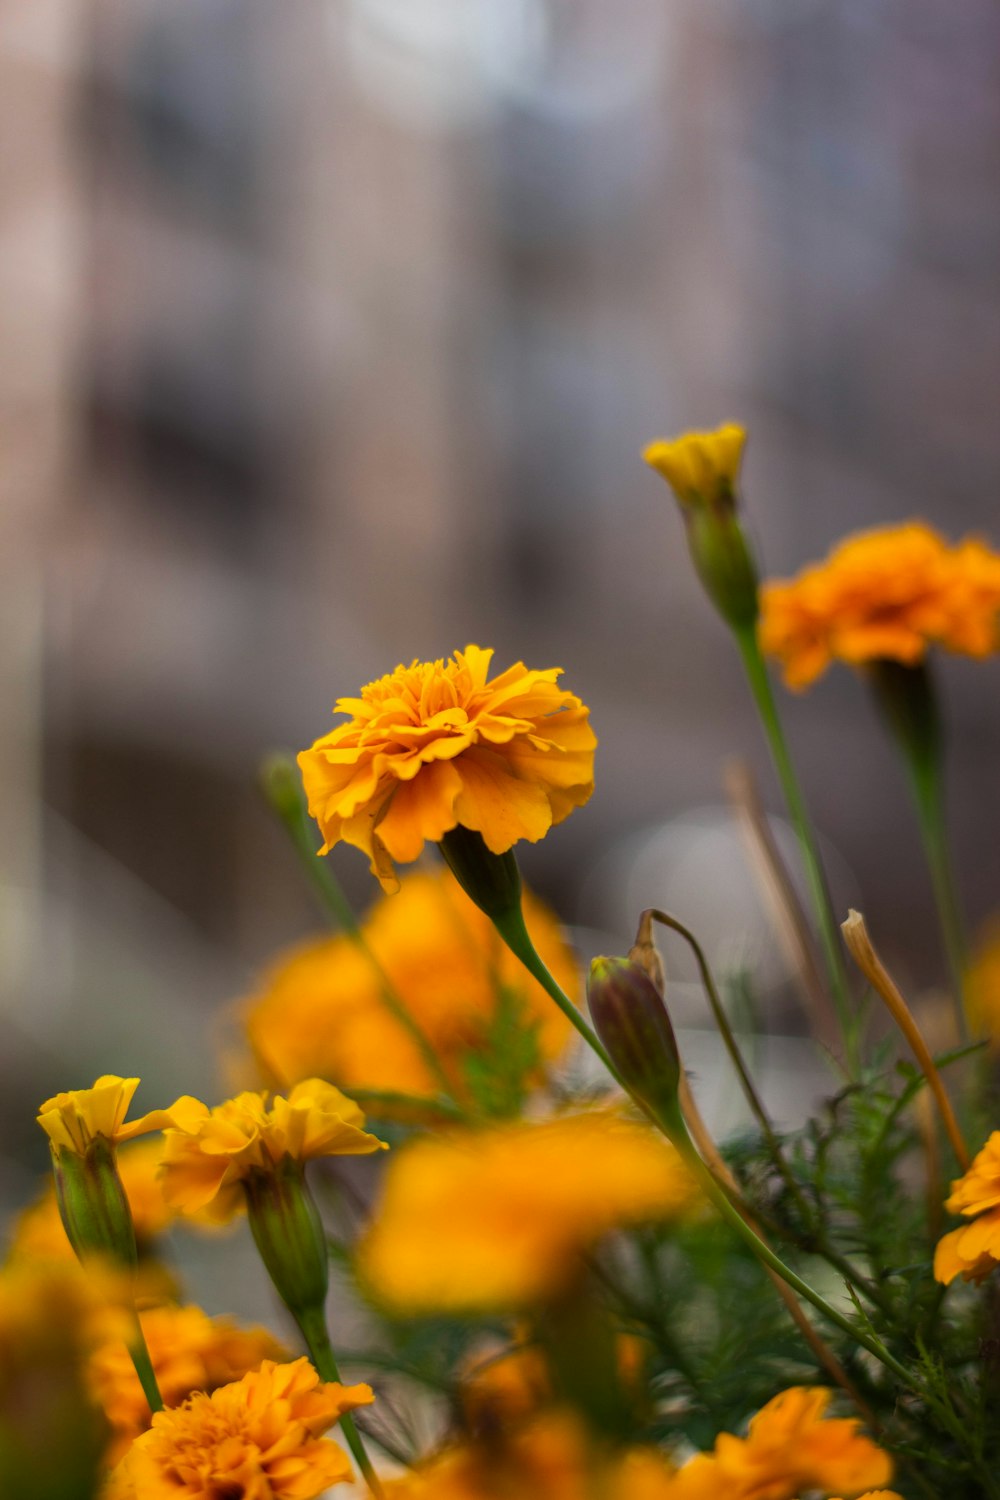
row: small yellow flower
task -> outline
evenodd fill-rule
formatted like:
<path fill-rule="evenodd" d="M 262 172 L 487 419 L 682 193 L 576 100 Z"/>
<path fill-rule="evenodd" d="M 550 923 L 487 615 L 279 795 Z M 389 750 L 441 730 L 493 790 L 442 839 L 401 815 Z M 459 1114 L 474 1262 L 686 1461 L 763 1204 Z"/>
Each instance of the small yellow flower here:
<path fill-rule="evenodd" d="M 209 1392 L 240 1379 L 244 1374 L 259 1367 L 264 1359 L 283 1361 L 290 1356 L 264 1327 L 242 1328 L 229 1317 L 210 1318 L 198 1307 L 167 1304 L 142 1310 L 139 1318 L 164 1405 L 174 1408 L 195 1391 Z M 134 1438 L 150 1426 L 151 1413 L 124 1340 L 111 1339 L 101 1343 L 91 1354 L 87 1367 L 88 1385 L 113 1429 L 113 1445 L 107 1460 L 110 1467 L 124 1455 Z"/>
<path fill-rule="evenodd" d="M 821 1388 L 792 1387 L 776 1396 L 751 1419 L 746 1439 L 721 1433 L 711 1454 L 698 1455 L 680 1469 L 669 1495 L 671 1500 L 793 1500 L 806 1490 L 858 1498 L 866 1490 L 885 1485 L 892 1477 L 892 1459 L 859 1431 L 857 1419 L 832 1419 L 825 1416 L 832 1392 Z"/>
<path fill-rule="evenodd" d="M 306 1358 L 280 1365 L 266 1359 L 258 1370 L 209 1394 L 197 1393 L 179 1407 L 155 1414 L 150 1429 L 138 1437 L 111 1477 L 106 1500 L 229 1500 L 237 1495 L 255 1500 L 315 1500 L 329 1487 L 352 1479 L 348 1458 L 336 1443 L 322 1436 L 343 1414 L 374 1400 L 368 1385 L 322 1384 Z"/>
<path fill-rule="evenodd" d="M 91 1088 L 60 1093 L 43 1103 L 37 1120 L 49 1137 L 53 1150 L 67 1150 L 83 1157 L 95 1140 L 102 1139 L 113 1146 L 173 1123 L 173 1110 L 155 1110 L 127 1123 L 125 1117 L 139 1083 L 137 1078 L 126 1079 L 113 1075 L 102 1075 Z"/>
<path fill-rule="evenodd" d="M 223 1223 L 244 1208 L 243 1183 L 254 1173 L 273 1173 L 287 1158 L 300 1164 L 317 1157 L 367 1154 L 385 1148 L 385 1144 L 364 1130 L 365 1115 L 353 1101 L 323 1080 L 311 1079 L 297 1084 L 286 1098 L 277 1095 L 268 1103 L 268 1092 L 245 1092 L 213 1109 L 192 1100 L 181 1123 L 165 1131 L 162 1176 L 164 1196 L 168 1204 L 185 1214 L 203 1212 L 212 1220 Z"/>
<path fill-rule="evenodd" d="M 605 1109 L 538 1122 L 514 1122 L 480 1131 L 456 1131 L 410 1144 L 400 1151 L 386 1175 L 380 1209 L 359 1253 L 360 1268 L 373 1296 L 395 1310 L 412 1313 L 478 1311 L 519 1307 L 557 1292 L 577 1273 L 580 1254 L 614 1228 L 670 1218 L 691 1209 L 699 1193 L 673 1148 L 654 1130 Z"/>
<path fill-rule="evenodd" d="M 921 661 L 932 646 L 975 657 L 983 657 L 998 649 L 998 612 L 1000 608 L 1000 557 L 973 538 L 951 546 L 933 529 L 918 521 L 872 530 L 841 541 L 824 563 L 805 568 L 794 580 L 768 582 L 761 590 L 760 642 L 763 650 L 781 663 L 787 685 L 796 690 L 807 688 L 836 659 L 855 666 L 878 660 L 890 660 L 913 666 Z"/>
<path fill-rule="evenodd" d="M 994 1131 L 974 1159 L 965 1175 L 953 1182 L 951 1194 L 945 1204 L 949 1211 L 969 1218 L 973 1221 L 947 1234 L 937 1244 L 934 1261 L 934 1278 L 946 1285 L 960 1275 L 967 1281 L 981 1282 L 1000 1265 L 1000 1131 Z"/>
<path fill-rule="evenodd" d="M 439 1084 L 410 1031 L 387 1008 L 378 969 L 386 976 L 397 998 L 435 1052 L 456 1095 L 466 1096 L 463 1061 L 483 1049 L 500 993 L 518 997 L 525 1023 L 533 1028 L 541 1062 L 555 1060 L 572 1034 L 567 1020 L 501 941 L 489 920 L 466 896 L 447 868 L 406 874 L 396 897 L 379 899 L 362 924 L 364 940 L 376 963 L 345 935 L 319 939 L 292 950 L 273 966 L 246 1012 L 247 1038 L 267 1080 L 282 1088 L 318 1074 L 343 1087 L 394 1092 L 427 1097 L 438 1092 Z M 536 899 L 526 895 L 524 907 L 528 929 L 548 969 L 571 997 L 579 992 L 579 976 L 573 956 L 554 916 Z"/>
<path fill-rule="evenodd" d="M 672 440 L 658 440 L 648 445 L 643 452 L 644 461 L 658 471 L 668 482 L 682 506 L 694 506 L 732 501 L 735 494 L 738 473 L 746 440 L 745 428 L 729 422 L 710 432 L 690 432 Z"/>
<path fill-rule="evenodd" d="M 310 810 L 324 837 L 323 854 L 342 840 L 364 851 L 384 889 L 394 891 L 398 883 L 392 863 L 416 861 L 427 841 L 436 842 L 459 825 L 480 833 L 489 851 L 501 855 L 520 840 L 537 841 L 592 795 L 595 739 L 582 701 L 557 686 L 560 669 L 528 671 L 521 662 L 489 680 L 492 651 L 470 645 L 447 661 L 414 662 L 364 687 L 359 698 L 340 698 L 334 711 L 351 717 L 298 756 Z"/>

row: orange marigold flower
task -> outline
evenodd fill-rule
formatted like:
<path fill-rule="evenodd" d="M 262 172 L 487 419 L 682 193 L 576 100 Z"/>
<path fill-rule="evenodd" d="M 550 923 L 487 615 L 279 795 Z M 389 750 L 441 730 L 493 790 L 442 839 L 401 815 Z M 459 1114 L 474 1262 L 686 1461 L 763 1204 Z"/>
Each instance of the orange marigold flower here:
<path fill-rule="evenodd" d="M 97 1139 L 103 1139 L 113 1146 L 173 1123 L 173 1110 L 184 1101 L 179 1101 L 169 1110 L 154 1110 L 130 1122 L 125 1119 L 132 1098 L 139 1084 L 139 1078 L 122 1078 L 115 1075 L 102 1075 L 91 1088 L 62 1092 L 42 1104 L 37 1120 L 49 1137 L 53 1150 L 67 1150 L 79 1156 L 86 1155 L 89 1147 Z"/>
<path fill-rule="evenodd" d="M 300 1163 L 322 1156 L 367 1154 L 385 1148 L 385 1143 L 364 1130 L 365 1115 L 357 1104 L 325 1081 L 313 1078 L 297 1084 L 286 1098 L 276 1095 L 268 1105 L 268 1092 L 245 1092 L 213 1109 L 191 1100 L 183 1120 L 165 1132 L 162 1174 L 163 1190 L 168 1204 L 185 1214 L 204 1212 L 207 1218 L 223 1223 L 244 1208 L 243 1182 L 254 1172 L 270 1172 L 288 1157 Z"/>
<path fill-rule="evenodd" d="M 456 1095 L 464 1096 L 463 1061 L 483 1048 L 501 995 L 518 999 L 525 1024 L 534 1030 L 540 1061 L 554 1060 L 571 1036 L 570 1024 L 498 936 L 491 922 L 466 895 L 445 867 L 405 875 L 398 895 L 378 900 L 362 924 L 365 943 L 376 963 L 347 937 L 340 935 L 309 942 L 283 956 L 266 976 L 260 994 L 249 1003 L 245 1025 L 252 1049 L 268 1080 L 284 1087 L 317 1073 L 343 1087 L 430 1096 L 439 1086 L 410 1030 L 387 1008 L 378 969 L 436 1054 Z M 580 988 L 576 964 L 554 916 L 540 902 L 526 894 L 523 905 L 529 931 L 542 958 L 564 990 L 575 996 Z"/>
<path fill-rule="evenodd" d="M 981 1282 L 1000 1264 L 1000 1131 L 994 1131 L 962 1177 L 954 1181 L 946 1206 L 949 1211 L 971 1218 L 972 1222 L 946 1234 L 937 1245 L 934 1261 L 934 1276 L 940 1282 L 948 1284 L 960 1275 L 967 1281 Z"/>
<path fill-rule="evenodd" d="M 364 687 L 359 698 L 340 698 L 334 709 L 351 717 L 298 756 L 310 809 L 324 837 L 321 854 L 343 840 L 368 854 L 373 872 L 388 892 L 398 885 L 391 861 L 413 862 L 425 846 L 459 825 L 479 832 L 492 853 L 502 854 L 520 840 L 537 841 L 592 795 L 595 738 L 588 722 L 588 710 L 576 696 L 556 686 L 562 669 L 530 670 L 520 662 L 488 681 L 492 652 L 471 644 L 447 661 L 414 662 Z"/>
<path fill-rule="evenodd" d="M 359 1266 L 374 1297 L 402 1312 L 481 1311 L 522 1306 L 555 1292 L 576 1272 L 579 1254 L 616 1227 L 665 1219 L 686 1211 L 699 1200 L 698 1189 L 675 1151 L 655 1130 L 605 1109 L 538 1122 L 515 1121 L 480 1131 L 458 1131 L 404 1146 L 386 1173 L 380 1209 L 360 1249 Z"/>
<path fill-rule="evenodd" d="M 264 1359 L 279 1361 L 289 1359 L 286 1349 L 263 1327 L 242 1328 L 230 1317 L 209 1318 L 199 1307 L 168 1304 L 143 1310 L 139 1318 L 164 1405 L 174 1408 L 195 1391 L 210 1392 L 258 1368 Z M 151 1413 L 126 1344 L 121 1338 L 99 1344 L 88 1361 L 88 1382 L 94 1397 L 104 1411 L 114 1433 L 113 1447 L 107 1459 L 110 1467 L 122 1457 L 135 1437 L 150 1426 Z"/>
<path fill-rule="evenodd" d="M 825 1416 L 832 1392 L 821 1388 L 792 1387 L 776 1396 L 751 1419 L 745 1439 L 721 1433 L 712 1454 L 697 1455 L 678 1472 L 669 1500 L 793 1500 L 805 1490 L 858 1498 L 866 1490 L 886 1484 L 892 1477 L 892 1458 L 860 1432 L 857 1419 L 830 1419 Z"/>
<path fill-rule="evenodd" d="M 255 1500 L 315 1500 L 329 1487 L 353 1478 L 347 1456 L 333 1440 L 321 1437 L 342 1415 L 375 1399 L 368 1385 L 346 1387 L 334 1382 L 322 1384 L 306 1358 L 285 1365 L 265 1360 L 259 1369 L 209 1394 L 197 1393 L 181 1406 L 155 1414 L 150 1429 L 138 1437 L 111 1477 L 107 1500 L 230 1500 L 237 1495 Z"/>
<path fill-rule="evenodd" d="M 974 538 L 952 546 L 932 528 L 918 521 L 872 530 L 843 540 L 823 563 L 805 568 L 794 580 L 765 583 L 761 592 L 760 640 L 764 651 L 781 661 L 787 686 L 797 690 L 811 685 L 835 659 L 855 666 L 881 658 L 915 666 L 932 646 L 975 657 L 983 657 L 998 649 L 998 613 L 1000 609 L 1000 557 Z"/>

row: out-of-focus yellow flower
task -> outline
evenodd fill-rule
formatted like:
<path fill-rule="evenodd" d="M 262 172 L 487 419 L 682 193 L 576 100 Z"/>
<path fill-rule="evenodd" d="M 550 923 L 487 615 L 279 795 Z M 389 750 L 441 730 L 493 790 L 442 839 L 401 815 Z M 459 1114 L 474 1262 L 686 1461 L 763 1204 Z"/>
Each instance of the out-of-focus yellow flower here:
<path fill-rule="evenodd" d="M 521 1343 L 480 1353 L 461 1375 L 457 1395 L 468 1429 L 492 1432 L 505 1429 L 536 1416 L 542 1408 L 551 1406 L 555 1400 L 548 1360 L 538 1344 Z M 632 1335 L 617 1335 L 615 1342 L 615 1355 L 622 1384 L 638 1395 L 641 1373 L 649 1348 L 644 1340 Z"/>
<path fill-rule="evenodd" d="M 595 738 L 588 722 L 588 711 L 578 698 L 556 686 L 561 669 L 529 670 L 519 662 L 489 681 L 492 651 L 470 645 L 447 661 L 414 662 L 364 687 L 359 698 L 339 698 L 334 711 L 351 717 L 298 756 L 310 809 L 324 837 L 322 854 L 342 840 L 367 853 L 374 873 L 388 892 L 398 884 L 392 861 L 414 862 L 427 841 L 436 842 L 458 825 L 479 832 L 491 853 L 502 854 L 520 840 L 537 841 L 592 795 Z"/>
<path fill-rule="evenodd" d="M 729 1434 L 719 1435 L 713 1453 L 698 1455 L 681 1468 L 670 1491 L 670 1500 L 793 1500 L 805 1490 L 856 1498 L 892 1479 L 892 1458 L 861 1432 L 857 1419 L 826 1418 L 831 1392 L 821 1388 L 792 1387 L 776 1396 L 751 1419 L 745 1440 Z"/>
<path fill-rule="evenodd" d="M 988 1040 L 992 1050 L 1000 1049 L 1000 916 L 994 916 L 981 936 L 965 978 L 965 1003 L 970 1027 L 975 1034 Z"/>
<path fill-rule="evenodd" d="M 430 1457 L 404 1478 L 384 1483 L 388 1500 L 594 1500 L 671 1500 L 674 1467 L 666 1457 L 653 1448 L 607 1449 L 595 1442 L 571 1414 L 554 1410 L 524 1429 L 489 1441 L 455 1444 Z"/>
<path fill-rule="evenodd" d="M 400 1150 L 386 1176 L 381 1204 L 359 1252 L 360 1269 L 373 1296 L 395 1310 L 414 1313 L 516 1308 L 555 1293 L 577 1272 L 580 1254 L 614 1228 L 669 1218 L 687 1211 L 698 1199 L 698 1190 L 673 1148 L 652 1129 L 605 1109 L 538 1122 L 513 1122 L 480 1131 L 457 1131 L 416 1142 Z"/>
<path fill-rule="evenodd" d="M 835 659 L 855 666 L 881 659 L 916 665 L 932 646 L 979 658 L 997 650 L 1000 603 L 1000 557 L 974 538 L 952 546 L 927 524 L 912 522 L 899 526 L 876 529 L 847 538 L 834 549 L 825 562 L 805 568 L 794 580 L 766 583 L 761 590 L 760 642 L 763 650 L 781 663 L 787 685 L 796 690 L 810 686 Z"/>
<path fill-rule="evenodd" d="M 398 895 L 378 900 L 362 924 L 365 942 L 404 1008 L 434 1050 L 456 1095 L 464 1096 L 463 1058 L 482 1050 L 502 993 L 516 996 L 525 1022 L 533 1027 L 541 1060 L 554 1060 L 571 1036 L 570 1024 L 498 936 L 490 920 L 469 900 L 447 868 L 405 875 Z M 247 1010 L 246 1030 L 253 1051 L 268 1080 L 284 1087 L 318 1073 L 341 1086 L 428 1096 L 439 1086 L 410 1031 L 387 1007 L 376 965 L 346 936 L 336 936 L 304 944 L 277 961 Z M 538 900 L 526 895 L 524 909 L 529 932 L 546 966 L 572 998 L 579 992 L 579 976 L 573 957 L 555 918 Z"/>
<path fill-rule="evenodd" d="M 690 432 L 671 440 L 657 440 L 647 446 L 642 454 L 645 462 L 658 471 L 669 483 L 682 507 L 733 501 L 739 469 L 746 440 L 746 431 L 741 425 L 729 423 L 709 432 Z"/>
<path fill-rule="evenodd" d="M 934 1261 L 934 1278 L 947 1285 L 960 1275 L 967 1281 L 982 1282 L 1000 1263 L 1000 1131 L 994 1131 L 963 1177 L 954 1181 L 946 1206 L 949 1211 L 970 1218 L 972 1222 L 946 1234 L 937 1245 Z"/>
<path fill-rule="evenodd" d="M 159 1176 L 162 1148 L 161 1141 L 140 1141 L 126 1146 L 119 1151 L 117 1161 L 119 1173 L 129 1202 L 140 1256 L 149 1253 L 155 1240 L 176 1217 L 164 1198 Z M 37 1200 L 23 1211 L 16 1222 L 10 1245 L 11 1259 L 31 1257 L 38 1259 L 75 1258 L 63 1226 L 53 1185 L 50 1177 L 45 1188 Z"/>
<path fill-rule="evenodd" d="M 346 1387 L 334 1382 L 323 1384 L 305 1357 L 288 1365 L 265 1361 L 258 1370 L 209 1394 L 196 1393 L 181 1406 L 155 1414 L 150 1429 L 138 1437 L 111 1477 L 106 1500 L 221 1500 L 232 1495 L 254 1500 L 314 1500 L 329 1487 L 353 1477 L 348 1458 L 336 1443 L 322 1436 L 342 1415 L 374 1399 L 368 1385 Z"/>
<path fill-rule="evenodd" d="M 136 1078 L 125 1079 L 114 1075 L 102 1075 L 91 1088 L 60 1093 L 43 1103 L 37 1118 L 55 1150 L 67 1150 L 83 1157 L 95 1140 L 101 1139 L 114 1146 L 173 1123 L 175 1109 L 186 1101 L 180 1100 L 170 1109 L 152 1111 L 132 1121 L 126 1121 L 125 1117 L 140 1080 Z"/>
<path fill-rule="evenodd" d="M 185 1214 L 203 1212 L 208 1218 L 223 1223 L 244 1208 L 243 1183 L 254 1173 L 271 1173 L 288 1158 L 300 1164 L 317 1157 L 367 1154 L 385 1148 L 385 1144 L 364 1130 L 365 1116 L 357 1104 L 325 1081 L 313 1078 L 297 1084 L 286 1097 L 276 1096 L 268 1104 L 268 1092 L 245 1092 L 213 1109 L 192 1100 L 182 1123 L 165 1131 L 162 1176 L 164 1197 L 170 1206 Z"/>
<path fill-rule="evenodd" d="M 240 1379 L 244 1374 L 259 1367 L 264 1359 L 280 1362 L 289 1358 L 288 1353 L 264 1327 L 243 1328 L 229 1317 L 209 1318 L 199 1307 L 167 1304 L 140 1312 L 140 1321 L 162 1399 L 167 1407 L 175 1407 L 195 1391 L 207 1393 Z M 113 1429 L 113 1445 L 107 1460 L 110 1467 L 120 1459 L 136 1436 L 150 1426 L 151 1413 L 125 1342 L 117 1338 L 100 1344 L 91 1355 L 87 1365 L 88 1384 Z"/>

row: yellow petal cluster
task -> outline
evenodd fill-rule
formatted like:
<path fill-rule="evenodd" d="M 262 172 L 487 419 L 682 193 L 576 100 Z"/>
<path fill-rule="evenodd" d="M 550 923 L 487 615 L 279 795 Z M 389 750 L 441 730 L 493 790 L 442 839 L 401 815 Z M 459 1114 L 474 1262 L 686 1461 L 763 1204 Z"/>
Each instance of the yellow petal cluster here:
<path fill-rule="evenodd" d="M 42 1104 L 37 1121 L 49 1137 L 53 1149 L 65 1149 L 83 1157 L 93 1141 L 99 1137 L 114 1145 L 165 1127 L 173 1122 L 173 1109 L 152 1111 L 130 1122 L 125 1118 L 140 1080 L 136 1078 L 122 1078 L 115 1075 L 102 1075 L 90 1088 L 59 1093 Z"/>
<path fill-rule="evenodd" d="M 403 666 L 363 688 L 360 697 L 339 699 L 334 710 L 350 718 L 298 756 L 310 810 L 324 836 L 323 853 L 342 840 L 364 851 L 384 889 L 391 892 L 398 885 L 392 862 L 414 862 L 427 841 L 435 842 L 458 824 L 479 832 L 491 852 L 504 853 L 520 840 L 537 841 L 592 795 L 595 738 L 588 722 L 588 710 L 576 696 L 556 686 L 561 669 L 529 670 L 519 662 L 490 680 L 491 651 L 470 645 L 449 659 Z"/>
<path fill-rule="evenodd" d="M 947 1285 L 961 1274 L 963 1280 L 981 1282 L 1000 1264 L 1000 1131 L 994 1131 L 974 1159 L 965 1175 L 953 1182 L 951 1194 L 945 1204 L 949 1211 L 969 1218 L 973 1221 L 947 1234 L 937 1244 L 934 1261 L 934 1278 Z"/>
<path fill-rule="evenodd" d="M 690 432 L 671 440 L 658 440 L 647 446 L 643 453 L 644 461 L 658 471 L 670 485 L 682 506 L 708 505 L 733 499 L 746 436 L 745 428 L 729 422 L 710 432 Z"/>
<path fill-rule="evenodd" d="M 177 1406 L 195 1391 L 209 1392 L 240 1379 L 246 1372 L 258 1369 L 264 1359 L 280 1362 L 289 1358 L 286 1351 L 264 1327 L 243 1328 L 229 1317 L 209 1318 L 199 1307 L 168 1304 L 143 1310 L 139 1318 L 162 1398 L 167 1407 Z M 88 1386 L 107 1418 L 115 1437 L 108 1460 L 109 1466 L 121 1458 L 135 1437 L 150 1426 L 151 1413 L 125 1342 L 121 1339 L 111 1339 L 101 1343 L 90 1356 L 87 1367 Z"/>
<path fill-rule="evenodd" d="M 256 1500 L 315 1500 L 329 1487 L 353 1477 L 347 1457 L 335 1442 L 322 1436 L 343 1414 L 374 1399 L 367 1385 L 323 1384 L 305 1357 L 288 1365 L 265 1360 L 259 1370 L 209 1394 L 197 1393 L 179 1407 L 155 1414 L 150 1429 L 139 1436 L 112 1475 L 106 1500 Z"/>
<path fill-rule="evenodd" d="M 286 1097 L 248 1091 L 212 1109 L 197 1101 L 189 1100 L 182 1119 L 165 1131 L 162 1172 L 163 1195 L 170 1206 L 185 1214 L 203 1213 L 211 1220 L 223 1223 L 244 1208 L 243 1181 L 254 1171 L 270 1171 L 288 1156 L 301 1163 L 320 1156 L 367 1154 L 385 1148 L 385 1144 L 364 1130 L 365 1116 L 357 1104 L 327 1082 L 313 1078 L 297 1084 Z"/>
<path fill-rule="evenodd" d="M 438 1083 L 410 1030 L 387 1007 L 380 973 L 437 1056 L 456 1095 L 464 1093 L 462 1063 L 467 1054 L 481 1050 L 501 992 L 518 998 L 525 1022 L 534 1028 L 541 1060 L 555 1059 L 571 1035 L 570 1024 L 499 938 L 491 922 L 463 892 L 449 870 L 444 868 L 405 875 L 397 895 L 377 901 L 361 927 L 368 955 L 345 935 L 321 939 L 292 950 L 275 964 L 246 1010 L 245 1028 L 253 1053 L 267 1080 L 283 1088 L 316 1074 L 345 1087 L 426 1096 L 438 1092 Z M 577 966 L 554 916 L 537 899 L 524 895 L 526 925 L 543 960 L 565 991 L 575 998 L 580 988 Z"/>
<path fill-rule="evenodd" d="M 712 1454 L 697 1455 L 678 1472 L 669 1500 L 794 1500 L 806 1491 L 852 1498 L 889 1483 L 893 1469 L 891 1458 L 859 1430 L 858 1420 L 826 1417 L 831 1391 L 820 1388 L 793 1387 L 777 1395 L 751 1419 L 746 1438 L 720 1434 Z"/>
<path fill-rule="evenodd" d="M 855 666 L 881 658 L 914 666 L 932 646 L 981 658 L 997 650 L 1000 603 L 1000 556 L 972 537 L 952 546 L 929 526 L 915 521 L 899 526 L 875 529 L 841 541 L 824 562 L 807 568 L 792 580 L 766 583 L 761 592 L 760 642 L 764 651 L 780 662 L 787 685 L 797 690 L 810 686 L 835 659 Z"/>
<path fill-rule="evenodd" d="M 698 1198 L 697 1189 L 673 1148 L 657 1132 L 607 1109 L 536 1122 L 516 1121 L 480 1131 L 456 1131 L 410 1144 L 398 1153 L 388 1171 L 374 1222 L 360 1248 L 359 1265 L 372 1296 L 393 1309 L 410 1313 L 480 1311 L 518 1307 L 556 1292 L 576 1272 L 579 1254 L 614 1228 L 669 1218 L 689 1210 Z"/>

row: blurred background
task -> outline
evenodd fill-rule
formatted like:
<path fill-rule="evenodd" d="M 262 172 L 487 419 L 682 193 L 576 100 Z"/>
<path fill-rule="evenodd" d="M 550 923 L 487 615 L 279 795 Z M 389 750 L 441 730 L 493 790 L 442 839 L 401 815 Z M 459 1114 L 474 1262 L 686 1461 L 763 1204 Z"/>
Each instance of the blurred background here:
<path fill-rule="evenodd" d="M 595 799 L 522 861 L 530 882 L 600 945 L 622 951 L 639 905 L 668 904 L 698 927 L 719 961 L 762 957 L 777 1030 L 802 1030 L 727 812 L 722 769 L 734 752 L 748 756 L 772 810 L 778 798 L 733 649 L 693 579 L 672 497 L 638 457 L 650 438 L 737 419 L 752 433 L 743 477 L 747 514 L 770 573 L 791 573 L 851 529 L 921 515 L 953 537 L 979 530 L 1000 544 L 1000 10 L 979 0 L 499 0 L 0 0 L 0 570 L 0 1040 L 4 1202 L 22 1201 L 46 1155 L 33 1118 L 39 1099 L 108 1070 L 143 1075 L 142 1109 L 184 1092 L 218 1097 L 213 1028 L 273 950 L 318 925 L 308 889 L 254 786 L 260 756 L 324 734 L 334 699 L 407 659 L 445 655 L 470 641 L 496 646 L 498 664 L 562 665 L 567 686 L 591 705 L 600 745 Z M 828 845 L 840 904 L 859 903 L 903 982 L 918 988 L 944 979 L 930 896 L 901 779 L 858 681 L 841 669 L 801 701 L 781 694 L 809 798 Z M 951 821 L 970 918 L 981 921 L 1000 894 L 1000 810 L 996 804 L 1000 663 L 946 662 L 940 675 L 951 721 Z M 340 849 L 334 863 L 360 907 L 375 894 L 362 857 Z"/>

